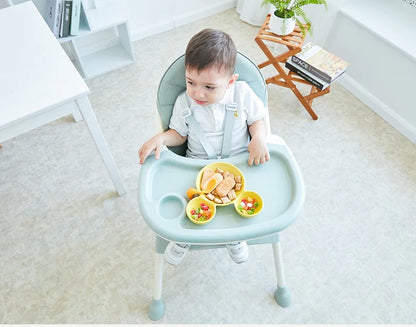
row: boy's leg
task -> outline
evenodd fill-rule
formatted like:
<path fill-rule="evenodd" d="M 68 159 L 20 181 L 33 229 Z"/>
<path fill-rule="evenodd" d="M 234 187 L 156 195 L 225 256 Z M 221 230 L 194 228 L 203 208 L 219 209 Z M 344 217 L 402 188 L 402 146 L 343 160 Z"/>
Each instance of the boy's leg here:
<path fill-rule="evenodd" d="M 178 265 L 183 260 L 190 248 L 190 244 L 173 242 L 171 241 L 166 248 L 165 253 L 164 251 L 165 260 L 170 264 L 174 266 Z"/>
<path fill-rule="evenodd" d="M 246 241 L 242 241 L 240 242 L 230 243 L 226 244 L 227 249 L 228 253 L 234 262 L 239 263 L 237 264 L 242 263 L 248 260 L 249 254 L 249 250 Z"/>

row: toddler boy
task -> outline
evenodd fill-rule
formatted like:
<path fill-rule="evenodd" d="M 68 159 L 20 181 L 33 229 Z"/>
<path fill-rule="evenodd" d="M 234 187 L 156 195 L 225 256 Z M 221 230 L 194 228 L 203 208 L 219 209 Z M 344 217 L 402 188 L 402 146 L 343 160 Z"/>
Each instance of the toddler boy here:
<path fill-rule="evenodd" d="M 156 135 L 143 144 L 138 152 L 141 165 L 151 152 L 155 150 L 155 156 L 158 160 L 163 147 L 181 145 L 187 141 L 187 156 L 193 158 L 212 159 L 213 155 L 220 158 L 224 149 L 224 142 L 230 142 L 227 147 L 230 157 L 248 151 L 249 153 L 248 165 L 261 164 L 270 159 L 266 141 L 266 132 L 264 123 L 265 109 L 263 103 L 246 83 L 237 81 L 238 77 L 234 72 L 237 50 L 230 36 L 222 31 L 210 29 L 205 29 L 192 37 L 187 46 L 185 54 L 186 90 L 177 97 L 174 107 L 168 130 Z M 176 265 L 182 261 L 191 245 L 170 242 L 165 251 L 165 258 L 169 264 Z M 237 263 L 247 261 L 249 253 L 246 241 L 226 244 L 229 255 Z M 235 110 L 230 139 L 224 139 L 224 129 L 227 123 L 226 118 L 226 106 L 232 103 Z M 198 125 L 191 124 L 187 118 L 191 114 Z M 201 130 L 204 138 L 201 142 Z M 205 144 L 209 142 L 209 150 Z"/>

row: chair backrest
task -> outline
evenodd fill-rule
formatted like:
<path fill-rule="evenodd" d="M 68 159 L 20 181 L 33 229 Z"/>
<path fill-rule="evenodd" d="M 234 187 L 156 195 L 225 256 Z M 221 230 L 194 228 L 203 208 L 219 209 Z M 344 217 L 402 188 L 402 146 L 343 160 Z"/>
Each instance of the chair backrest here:
<path fill-rule="evenodd" d="M 182 55 L 174 61 L 166 71 L 159 84 L 157 95 L 157 107 L 161 122 L 163 131 L 168 129 L 169 124 L 175 102 L 178 95 L 186 89 L 185 68 L 185 55 Z M 256 64 L 247 57 L 239 52 L 237 54 L 235 69 L 235 73 L 239 74 L 238 81 L 245 81 L 253 90 L 262 101 L 267 109 L 267 89 L 265 81 L 262 74 Z M 186 149 L 185 145 L 177 147 L 171 147 L 170 149 L 174 152 L 183 155 Z M 267 125 L 269 123 L 267 111 Z"/>

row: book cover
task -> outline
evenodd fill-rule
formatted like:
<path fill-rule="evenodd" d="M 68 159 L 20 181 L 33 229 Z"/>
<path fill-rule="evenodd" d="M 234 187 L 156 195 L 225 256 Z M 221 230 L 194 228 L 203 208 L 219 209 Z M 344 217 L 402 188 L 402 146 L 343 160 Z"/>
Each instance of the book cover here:
<path fill-rule="evenodd" d="M 80 20 L 81 10 L 81 0 L 72 0 L 71 20 L 70 27 L 70 35 L 78 35 L 79 33 Z"/>
<path fill-rule="evenodd" d="M 291 61 L 302 66 L 306 70 L 328 83 L 331 83 L 334 79 L 345 71 L 349 63 L 317 45 L 310 42 L 302 48 L 302 51 L 292 57 Z"/>
<path fill-rule="evenodd" d="M 61 20 L 62 21 L 61 26 L 61 31 L 60 35 L 61 37 L 65 37 L 69 36 L 70 32 L 71 12 L 72 4 L 72 0 L 64 0 L 63 7 L 63 16 Z"/>
<path fill-rule="evenodd" d="M 286 69 L 287 68 L 318 88 L 318 89 L 323 90 L 329 86 L 330 84 L 321 79 L 320 79 L 304 69 L 300 66 L 290 60 L 287 60 L 285 64 Z"/>
<path fill-rule="evenodd" d="M 45 19 L 48 25 L 53 33 L 56 37 L 59 37 L 60 27 L 61 18 L 62 10 L 63 0 L 47 0 L 46 7 Z"/>

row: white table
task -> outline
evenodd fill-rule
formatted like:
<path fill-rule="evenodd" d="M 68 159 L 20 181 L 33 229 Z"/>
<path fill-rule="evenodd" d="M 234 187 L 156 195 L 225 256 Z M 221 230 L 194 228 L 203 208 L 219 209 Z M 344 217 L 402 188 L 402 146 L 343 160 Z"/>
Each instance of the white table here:
<path fill-rule="evenodd" d="M 119 195 L 125 194 L 126 190 L 87 96 L 90 90 L 52 33 L 44 20 L 32 2 L 28 1 L 15 6 L 0 9 L 0 143 L 62 117 L 72 114 L 76 121 L 84 119 L 95 142 L 111 178 Z"/>

